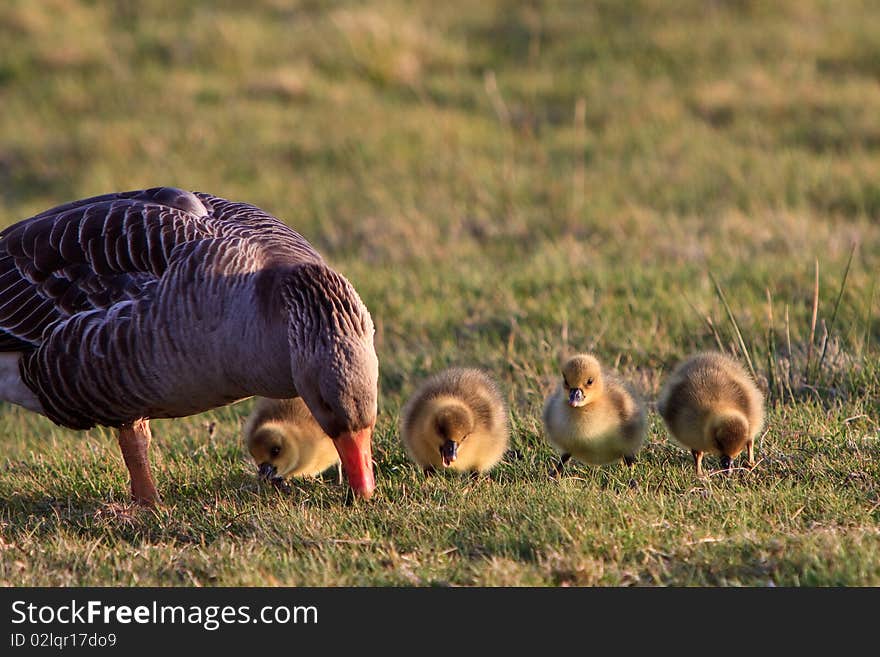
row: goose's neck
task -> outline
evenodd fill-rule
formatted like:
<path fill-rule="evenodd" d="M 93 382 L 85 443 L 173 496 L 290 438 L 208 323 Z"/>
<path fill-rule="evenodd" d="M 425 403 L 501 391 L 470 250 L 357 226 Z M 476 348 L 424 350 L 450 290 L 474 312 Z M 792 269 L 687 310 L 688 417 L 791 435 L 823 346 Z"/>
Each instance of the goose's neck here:
<path fill-rule="evenodd" d="M 305 362 L 318 355 L 332 349 L 333 343 L 342 338 L 372 336 L 372 321 L 364 305 L 354 289 L 346 279 L 325 265 L 310 263 L 295 267 L 285 276 L 281 287 L 285 310 L 288 318 L 288 337 L 294 360 Z"/>

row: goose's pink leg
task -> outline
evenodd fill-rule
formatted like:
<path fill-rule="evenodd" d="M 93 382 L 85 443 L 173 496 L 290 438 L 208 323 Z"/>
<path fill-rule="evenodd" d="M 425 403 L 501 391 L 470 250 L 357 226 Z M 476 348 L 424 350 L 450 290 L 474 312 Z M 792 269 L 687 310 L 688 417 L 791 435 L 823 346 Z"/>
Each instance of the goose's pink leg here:
<path fill-rule="evenodd" d="M 118 439 L 125 463 L 130 473 L 132 498 L 136 503 L 149 506 L 154 506 L 158 503 L 159 497 L 151 473 L 148 452 L 151 439 L 149 420 L 140 418 L 129 425 L 120 426 Z"/>

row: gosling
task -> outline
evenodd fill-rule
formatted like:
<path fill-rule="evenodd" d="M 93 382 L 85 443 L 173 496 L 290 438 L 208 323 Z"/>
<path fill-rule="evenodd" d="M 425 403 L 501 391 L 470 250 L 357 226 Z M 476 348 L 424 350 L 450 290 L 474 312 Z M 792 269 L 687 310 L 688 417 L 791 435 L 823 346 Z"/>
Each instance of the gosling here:
<path fill-rule="evenodd" d="M 745 448 L 749 467 L 754 467 L 754 442 L 764 423 L 764 400 L 762 394 L 744 368 L 736 361 L 722 353 L 710 352 L 692 356 L 673 371 L 658 397 L 658 411 L 663 418 L 674 441 L 692 452 L 695 465 L 696 477 L 703 477 L 702 460 L 704 453 L 719 454 L 722 468 L 729 472 L 732 462 Z"/>
<path fill-rule="evenodd" d="M 259 398 L 244 427 L 244 439 L 257 466 L 260 478 L 271 482 L 282 488 L 287 488 L 287 479 L 291 477 L 316 476 L 339 461 L 339 457 L 332 440 L 320 427 L 301 398 L 277 399 Z"/>
<path fill-rule="evenodd" d="M 476 474 L 487 472 L 501 460 L 508 447 L 509 439 L 508 415 L 506 406 L 495 383 L 480 369 L 453 368 L 438 373 L 426 380 L 408 401 L 402 411 L 401 438 L 409 458 L 429 473 L 441 468 Z"/>
<path fill-rule="evenodd" d="M 560 459 L 553 474 L 559 477 L 566 462 L 573 456 L 578 460 L 593 465 L 603 465 L 622 459 L 631 472 L 637 453 L 643 445 L 646 423 L 643 404 L 631 388 L 609 373 L 605 373 L 598 359 L 591 354 L 585 353 L 572 356 L 562 367 L 562 382 L 558 389 L 546 399 L 543 412 L 543 422 L 548 440 L 559 454 Z M 632 478 L 629 485 L 636 485 Z"/>

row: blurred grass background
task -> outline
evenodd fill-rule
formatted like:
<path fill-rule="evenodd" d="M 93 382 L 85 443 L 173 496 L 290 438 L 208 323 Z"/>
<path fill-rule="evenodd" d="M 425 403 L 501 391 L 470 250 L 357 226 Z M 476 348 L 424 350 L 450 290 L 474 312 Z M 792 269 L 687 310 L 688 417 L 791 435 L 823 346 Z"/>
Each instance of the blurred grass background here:
<path fill-rule="evenodd" d="M 258 487 L 239 440 L 250 401 L 187 420 L 156 423 L 155 469 L 167 506 L 157 516 L 112 511 L 125 497 L 125 473 L 110 431 L 75 434 L 8 405 L 0 418 L 0 582 L 7 584 L 879 584 L 880 576 L 878 432 L 880 389 L 876 282 L 880 256 L 880 7 L 868 1 L 405 2 L 9 0 L 0 9 L 0 226 L 69 200 L 114 191 L 168 184 L 254 203 L 292 224 L 355 284 L 376 319 L 381 385 L 376 457 L 382 496 L 375 504 L 346 508 L 333 480 L 302 483 L 291 500 Z M 638 493 L 618 488 L 619 468 L 579 468 L 561 485 L 545 479 L 552 455 L 540 432 L 540 403 L 555 383 L 560 351 L 591 349 L 635 383 L 649 401 L 678 359 L 699 348 L 743 352 L 711 277 L 717 279 L 772 403 L 757 471 L 729 481 L 693 482 L 689 455 L 668 445 L 665 430 L 654 415 Z M 507 390 L 514 429 L 512 456 L 488 482 L 464 485 L 449 477 L 426 482 L 403 458 L 396 431 L 399 408 L 425 374 L 451 364 L 485 366 Z M 818 322 L 811 329 L 818 270 Z M 202 424 L 219 423 L 210 440 Z"/>

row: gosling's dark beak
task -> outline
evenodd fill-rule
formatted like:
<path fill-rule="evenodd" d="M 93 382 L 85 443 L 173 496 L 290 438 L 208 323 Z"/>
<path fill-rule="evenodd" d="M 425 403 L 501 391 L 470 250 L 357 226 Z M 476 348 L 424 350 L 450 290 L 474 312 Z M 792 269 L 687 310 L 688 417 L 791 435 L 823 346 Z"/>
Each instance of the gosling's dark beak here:
<path fill-rule="evenodd" d="M 458 443 L 448 439 L 440 448 L 440 453 L 444 467 L 448 467 L 457 459 Z"/>
<path fill-rule="evenodd" d="M 270 481 L 276 478 L 277 471 L 277 467 L 268 462 L 263 462 L 259 467 L 258 472 L 259 478 Z"/>
<path fill-rule="evenodd" d="M 584 399 L 583 391 L 579 388 L 572 388 L 569 393 L 569 405 L 573 407 L 583 403 Z"/>

